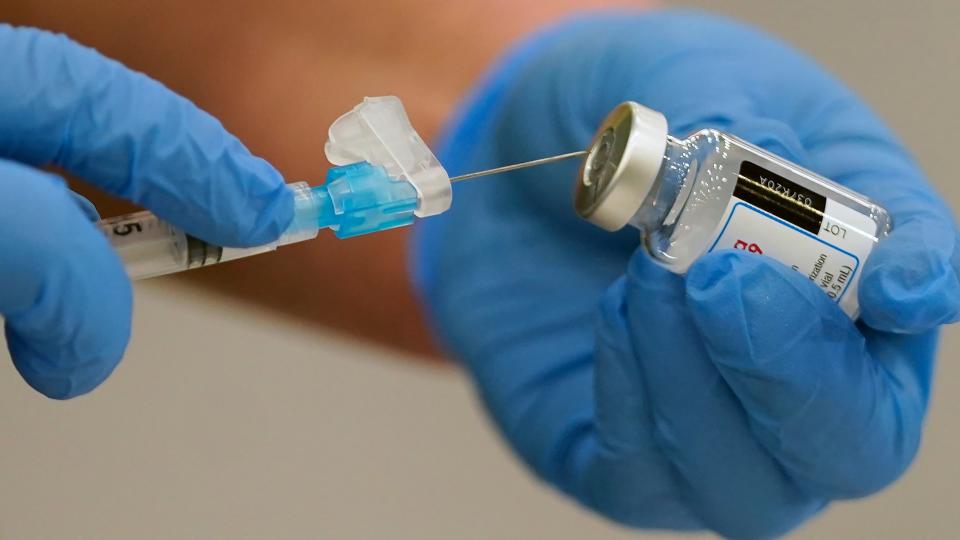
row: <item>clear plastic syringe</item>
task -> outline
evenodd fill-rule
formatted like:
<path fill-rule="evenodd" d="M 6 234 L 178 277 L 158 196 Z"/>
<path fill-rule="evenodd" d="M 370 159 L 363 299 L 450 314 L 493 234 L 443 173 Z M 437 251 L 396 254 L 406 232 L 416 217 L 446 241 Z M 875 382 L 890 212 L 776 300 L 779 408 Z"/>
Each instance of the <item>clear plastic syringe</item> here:
<path fill-rule="evenodd" d="M 145 211 L 100 221 L 98 225 L 119 255 L 131 279 L 144 279 L 272 251 L 280 246 L 315 238 L 321 228 L 329 228 L 341 239 L 407 225 L 413 222 L 418 204 L 418 192 L 410 182 L 391 179 L 384 168 L 361 162 L 330 169 L 325 184 L 311 188 L 304 181 L 287 185 L 293 191 L 295 208 L 293 221 L 279 239 L 270 244 L 248 248 L 233 248 L 214 245 L 185 233 Z"/>
<path fill-rule="evenodd" d="M 163 221 L 149 211 L 144 211 L 102 220 L 97 224 L 120 256 L 130 279 L 145 279 L 273 251 L 277 247 L 316 238 L 320 229 L 329 228 L 341 239 L 413 224 L 419 200 L 417 190 L 408 182 L 391 179 L 383 168 L 361 162 L 329 169 L 326 184 L 312 188 L 304 182 L 287 184 L 294 196 L 294 218 L 284 233 L 274 243 L 248 248 L 231 248 L 211 244 L 188 234 Z M 448 180 L 454 182 L 585 156 L 586 150 L 570 153 L 453 177 Z"/>
<path fill-rule="evenodd" d="M 431 151 L 413 128 L 399 99 L 387 96 L 368 98 L 335 121 L 330 127 L 325 149 L 327 160 L 338 166 L 329 170 L 324 185 L 311 187 L 302 182 L 287 185 L 294 195 L 295 215 L 287 230 L 274 243 L 250 248 L 233 248 L 214 245 L 186 233 L 159 219 L 148 211 L 104 220 L 98 224 L 120 256 L 130 278 L 139 279 L 172 273 L 275 250 L 279 246 L 316 238 L 319 229 L 330 228 L 341 239 L 411 224 L 416 217 L 427 217 L 441 213 L 449 208 L 452 196 L 450 178 Z"/>
<path fill-rule="evenodd" d="M 310 188 L 304 181 L 287 185 L 294 195 L 294 218 L 284 233 L 274 243 L 248 248 L 233 248 L 214 245 L 181 231 L 147 211 L 101 220 L 98 225 L 119 255 L 131 280 L 143 279 L 182 271 L 272 251 L 281 246 L 316 238 L 320 229 L 329 228 L 341 239 L 409 225 L 414 221 L 418 200 L 417 190 L 410 183 L 391 179 L 383 168 L 361 162 L 330 169 L 325 185 Z M 454 182 L 585 156 L 586 150 L 458 176 L 449 180 Z"/>
<path fill-rule="evenodd" d="M 312 187 L 303 182 L 287 184 L 294 197 L 295 213 L 292 222 L 278 240 L 266 245 L 248 248 L 232 248 L 211 244 L 177 229 L 149 212 L 141 212 L 99 221 L 99 226 L 120 256 L 131 279 L 144 279 L 272 251 L 281 246 L 315 238 L 320 229 L 329 228 L 341 239 L 412 224 L 415 219 L 439 214 L 450 208 L 453 182 L 584 155 L 578 152 L 450 178 L 431 151 L 412 127 L 400 101 L 394 97 L 369 98 L 333 123 L 330 129 L 325 151 L 328 160 L 339 166 L 329 169 L 324 185 Z"/>

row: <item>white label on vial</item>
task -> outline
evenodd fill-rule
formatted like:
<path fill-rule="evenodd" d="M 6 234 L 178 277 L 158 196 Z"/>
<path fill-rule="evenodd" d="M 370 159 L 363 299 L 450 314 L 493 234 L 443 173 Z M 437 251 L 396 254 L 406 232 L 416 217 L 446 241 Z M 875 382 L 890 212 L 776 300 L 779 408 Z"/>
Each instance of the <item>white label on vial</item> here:
<path fill-rule="evenodd" d="M 877 225 L 872 219 L 820 194 L 814 192 L 749 162 L 744 162 L 735 192 L 729 203 L 709 252 L 724 249 L 736 249 L 772 257 L 806 276 L 815 283 L 851 317 L 858 315 L 857 286 L 862 265 L 873 248 Z"/>

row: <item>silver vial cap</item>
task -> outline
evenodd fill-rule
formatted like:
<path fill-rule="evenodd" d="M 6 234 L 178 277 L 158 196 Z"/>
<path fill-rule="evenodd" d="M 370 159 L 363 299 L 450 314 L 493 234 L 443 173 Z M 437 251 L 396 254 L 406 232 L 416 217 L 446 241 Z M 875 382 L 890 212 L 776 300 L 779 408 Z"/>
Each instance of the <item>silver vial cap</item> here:
<path fill-rule="evenodd" d="M 625 226 L 639 209 L 659 173 L 667 144 L 668 128 L 666 118 L 660 113 L 633 102 L 625 102 L 614 109 L 602 123 L 596 134 L 581 168 L 574 199 L 575 210 L 583 218 L 608 231 L 616 231 Z"/>

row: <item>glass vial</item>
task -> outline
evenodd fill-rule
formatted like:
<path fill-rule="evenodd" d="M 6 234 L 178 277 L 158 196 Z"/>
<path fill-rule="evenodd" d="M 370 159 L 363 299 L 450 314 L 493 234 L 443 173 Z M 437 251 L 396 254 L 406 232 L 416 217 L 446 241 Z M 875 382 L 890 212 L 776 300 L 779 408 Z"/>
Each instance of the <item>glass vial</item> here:
<path fill-rule="evenodd" d="M 655 261 L 674 272 L 683 273 L 703 254 L 723 249 L 737 249 L 774 258 L 811 279 L 852 318 L 858 317 L 857 285 L 863 265 L 878 242 L 888 234 L 892 224 L 887 211 L 864 196 L 735 137 L 715 130 L 701 130 L 682 140 L 669 136 L 664 115 L 630 101 L 615 108 L 599 129 L 583 165 L 575 196 L 575 208 L 581 217 L 611 232 L 630 224 L 642 232 L 643 244 Z"/>

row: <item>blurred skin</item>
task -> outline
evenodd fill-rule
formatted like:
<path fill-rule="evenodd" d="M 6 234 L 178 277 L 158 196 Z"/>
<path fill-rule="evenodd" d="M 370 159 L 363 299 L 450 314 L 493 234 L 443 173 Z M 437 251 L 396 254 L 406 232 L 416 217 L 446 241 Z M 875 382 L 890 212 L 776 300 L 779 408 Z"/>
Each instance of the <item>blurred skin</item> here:
<path fill-rule="evenodd" d="M 434 138 L 454 106 L 487 67 L 510 43 L 539 26 L 579 9 L 644 3 L 606 0 L 390 0 L 363 3 L 353 0 L 200 2 L 192 0 L 118 2 L 47 0 L 0 0 L 0 19 L 61 32 L 163 82 L 217 117 L 255 153 L 272 162 L 288 179 L 322 183 L 328 165 L 322 151 L 329 124 L 365 96 L 395 94 L 403 100 L 415 127 L 428 140 Z M 310 325 L 331 327 L 411 352 L 437 356 L 408 279 L 406 265 L 407 230 L 403 229 L 340 242 L 327 232 L 312 242 L 285 247 L 273 254 L 255 257 L 174 277 L 247 300 Z M 103 216 L 111 216 L 134 209 L 121 201 L 112 200 L 78 183 L 77 189 L 94 201 Z"/>

